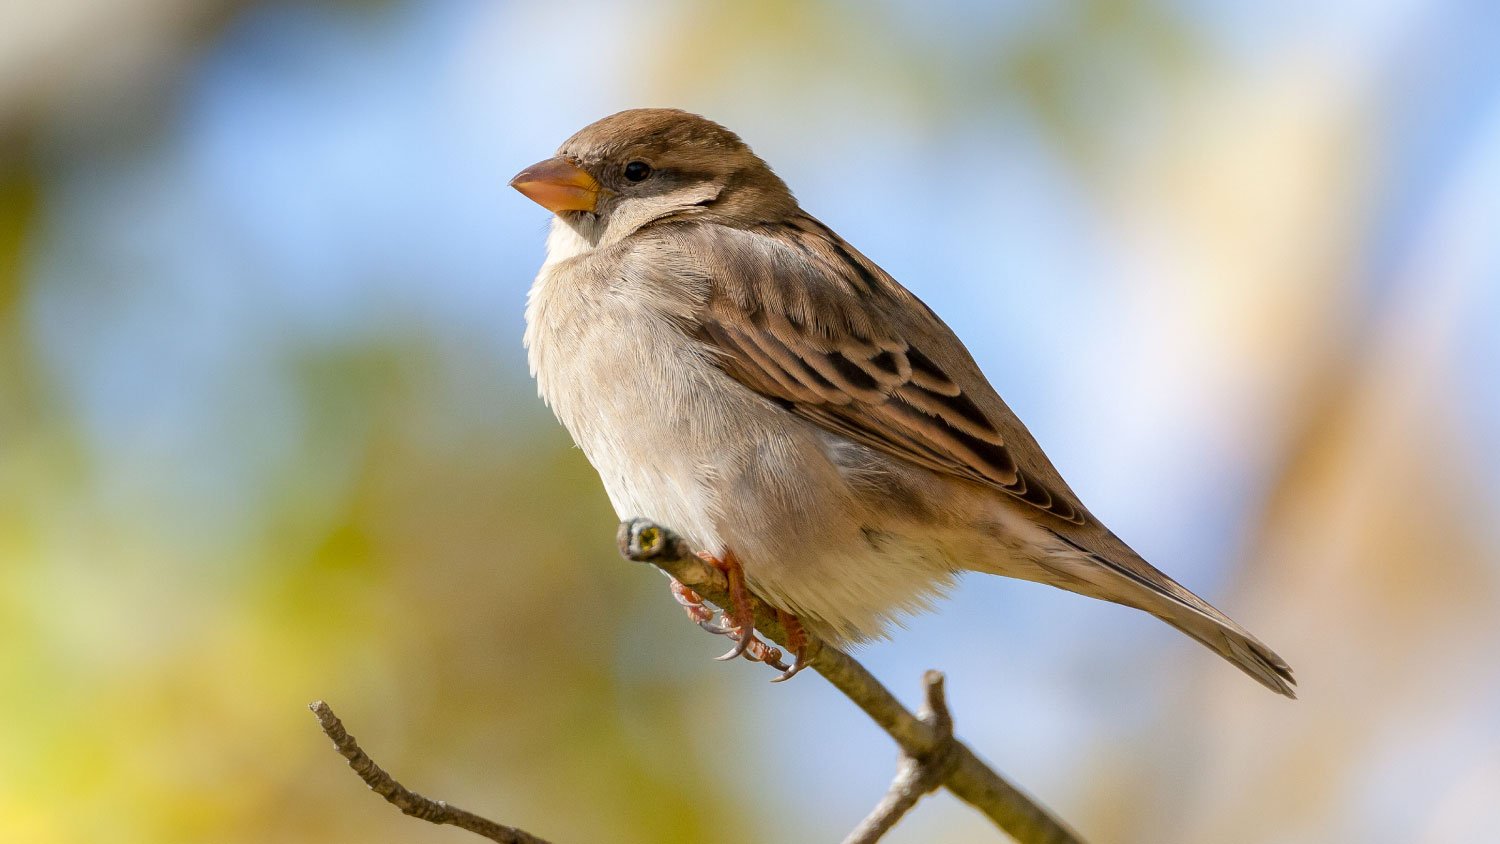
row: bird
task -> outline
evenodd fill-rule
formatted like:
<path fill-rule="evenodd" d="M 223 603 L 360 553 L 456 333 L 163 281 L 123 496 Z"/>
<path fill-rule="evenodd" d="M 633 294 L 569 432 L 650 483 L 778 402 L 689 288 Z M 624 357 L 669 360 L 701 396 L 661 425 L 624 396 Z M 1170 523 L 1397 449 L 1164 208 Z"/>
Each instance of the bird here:
<path fill-rule="evenodd" d="M 1236 622 L 1147 562 L 1085 507 L 961 342 L 934 311 L 828 226 L 803 210 L 784 181 L 732 131 L 702 116 L 672 108 L 642 108 L 616 112 L 577 131 L 551 157 L 520 171 L 509 184 L 553 214 L 543 262 L 526 297 L 524 346 L 539 393 L 598 473 L 616 514 L 668 526 L 726 574 L 730 599 L 722 625 L 710 625 L 700 596 L 674 580 L 671 591 L 698 623 L 734 637 L 737 646 L 724 657 L 766 655 L 755 635 L 751 593 L 776 609 L 797 660 L 781 680 L 805 664 L 809 639 L 847 645 L 885 637 L 905 616 L 932 609 L 966 571 L 1038 582 L 1148 612 L 1195 639 L 1276 693 L 1295 698 L 1293 673 L 1285 661 Z"/>

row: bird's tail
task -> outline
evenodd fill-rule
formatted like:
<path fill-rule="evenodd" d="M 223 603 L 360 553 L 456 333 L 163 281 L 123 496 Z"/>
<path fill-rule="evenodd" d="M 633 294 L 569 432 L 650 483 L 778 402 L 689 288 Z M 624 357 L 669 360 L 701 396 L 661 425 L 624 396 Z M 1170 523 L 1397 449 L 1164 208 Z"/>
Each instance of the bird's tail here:
<path fill-rule="evenodd" d="M 1148 569 L 1155 577 L 1142 578 L 1134 571 L 1111 563 L 1107 566 L 1117 574 L 1134 582 L 1138 588 L 1105 596 L 1109 600 L 1134 606 L 1152 614 L 1200 642 L 1273 691 L 1295 699 L 1295 679 L 1289 666 L 1280 656 L 1219 610 L 1154 568 Z M 1140 561 L 1141 568 L 1150 566 Z"/>
<path fill-rule="evenodd" d="M 1289 666 L 1280 656 L 1219 610 L 1137 557 L 1138 566 L 1127 568 L 1111 561 L 1106 564 L 1109 570 L 1141 587 L 1112 595 L 1108 599 L 1134 606 L 1152 614 L 1200 642 L 1273 691 L 1295 699 L 1295 679 Z M 1142 577 L 1142 568 L 1153 576 Z"/>
<path fill-rule="evenodd" d="M 1164 597 L 1164 606 L 1145 608 L 1155 615 L 1203 644 L 1270 689 L 1290 698 L 1295 698 L 1295 680 L 1288 664 L 1277 654 L 1226 616 L 1204 603 L 1207 613 L 1198 608 Z"/>
<path fill-rule="evenodd" d="M 1099 565 L 1091 569 L 1075 569 L 1070 573 L 1074 582 L 1063 587 L 1149 612 L 1200 642 L 1273 691 L 1295 699 L 1295 680 L 1289 666 L 1281 657 L 1220 611 L 1148 563 L 1111 535 L 1107 535 L 1114 553 L 1107 556 L 1087 549 L 1081 544 L 1053 532 L 1066 544 Z"/>

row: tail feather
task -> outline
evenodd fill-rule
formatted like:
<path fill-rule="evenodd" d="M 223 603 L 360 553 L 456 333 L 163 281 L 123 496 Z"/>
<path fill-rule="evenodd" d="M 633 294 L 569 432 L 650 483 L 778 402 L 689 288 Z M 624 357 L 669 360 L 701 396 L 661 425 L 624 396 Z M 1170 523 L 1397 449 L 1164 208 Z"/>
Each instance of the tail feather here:
<path fill-rule="evenodd" d="M 1098 553 L 1067 537 L 1052 531 L 1064 543 L 1098 564 L 1103 571 L 1113 575 L 1113 584 L 1091 577 L 1077 577 L 1081 572 L 1072 574 L 1089 585 L 1083 588 L 1069 587 L 1084 593 L 1147 611 L 1200 642 L 1273 691 L 1291 698 L 1296 698 L 1293 671 L 1281 657 L 1220 611 L 1152 566 L 1108 533 L 1115 554 L 1108 556 Z M 1110 558 L 1116 556 L 1129 563 L 1123 563 Z"/>
<path fill-rule="evenodd" d="M 1171 615 L 1153 609 L 1153 614 L 1200 642 L 1273 691 L 1291 698 L 1297 697 L 1294 688 L 1296 681 L 1288 664 L 1272 650 L 1228 619 L 1214 619 L 1184 605 L 1178 605 L 1181 609 Z"/>
<path fill-rule="evenodd" d="M 1164 574 L 1152 569 L 1156 577 L 1148 579 L 1104 559 L 1105 567 L 1144 588 L 1134 601 L 1124 601 L 1149 612 L 1200 642 L 1273 691 L 1295 700 L 1295 679 L 1289 666 L 1282 658 L 1223 613 Z M 1141 559 L 1139 566 L 1148 565 Z"/>

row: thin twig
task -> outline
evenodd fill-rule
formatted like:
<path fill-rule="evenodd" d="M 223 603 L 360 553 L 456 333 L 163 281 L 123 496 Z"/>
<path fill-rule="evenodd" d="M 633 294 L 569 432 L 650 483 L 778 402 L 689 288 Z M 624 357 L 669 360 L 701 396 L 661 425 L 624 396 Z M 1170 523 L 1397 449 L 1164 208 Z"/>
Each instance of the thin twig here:
<path fill-rule="evenodd" d="M 875 844 L 926 795 L 940 788 L 953 763 L 953 724 L 944 693 L 944 677 L 939 671 L 930 670 L 924 673 L 925 703 L 917 717 L 937 730 L 939 742 L 930 756 L 918 758 L 901 751 L 897 773 L 887 793 L 872 811 L 845 839 L 843 844 Z"/>
<path fill-rule="evenodd" d="M 447 824 L 456 826 L 500 844 L 549 844 L 545 840 L 518 829 L 499 824 L 441 801 L 435 801 L 410 791 L 394 779 L 368 756 L 325 702 L 319 700 L 309 704 L 324 732 L 333 742 L 336 748 L 367 786 L 406 814 L 438 825 Z"/>
<path fill-rule="evenodd" d="M 983 813 L 1020 844 L 1081 844 L 1082 839 L 1063 822 L 984 763 L 967 746 L 951 737 L 951 719 L 943 702 L 940 681 L 934 698 L 933 684 L 928 685 L 928 702 L 935 716 L 929 721 L 912 714 L 862 665 L 840 649 L 826 643 L 810 648 L 809 664 L 848 697 L 897 742 L 905 758 L 922 761 L 947 756 L 940 784 Z M 722 572 L 701 559 L 674 533 L 647 520 L 636 519 L 621 523 L 617 539 L 622 554 L 632 560 L 651 563 L 718 606 L 727 606 L 727 582 Z M 755 600 L 756 631 L 785 647 L 789 639 L 773 608 Z"/>

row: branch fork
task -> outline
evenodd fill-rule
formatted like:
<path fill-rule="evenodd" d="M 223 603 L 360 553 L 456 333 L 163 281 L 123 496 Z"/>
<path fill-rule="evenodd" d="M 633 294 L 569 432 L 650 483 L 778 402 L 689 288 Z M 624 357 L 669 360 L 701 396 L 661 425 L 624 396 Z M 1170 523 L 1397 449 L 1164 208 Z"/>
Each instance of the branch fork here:
<path fill-rule="evenodd" d="M 958 761 L 955 751 L 956 743 L 953 737 L 953 721 L 945 698 L 943 673 L 930 669 L 924 675 L 925 702 L 917 717 L 936 732 L 937 742 L 931 750 L 920 756 L 912 754 L 903 749 L 900 754 L 897 773 L 887 793 L 867 817 L 845 839 L 843 844 L 874 844 L 926 795 L 939 789 Z"/>

